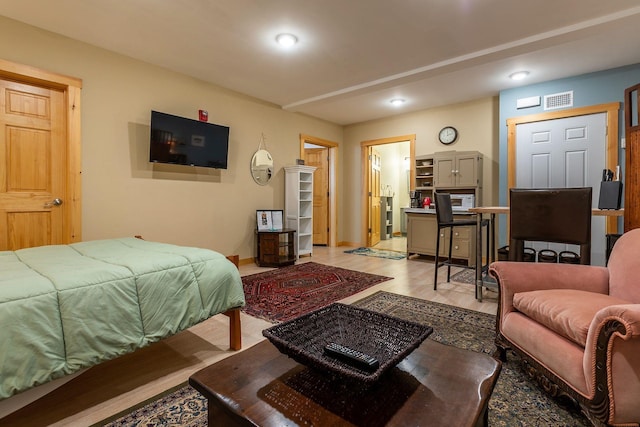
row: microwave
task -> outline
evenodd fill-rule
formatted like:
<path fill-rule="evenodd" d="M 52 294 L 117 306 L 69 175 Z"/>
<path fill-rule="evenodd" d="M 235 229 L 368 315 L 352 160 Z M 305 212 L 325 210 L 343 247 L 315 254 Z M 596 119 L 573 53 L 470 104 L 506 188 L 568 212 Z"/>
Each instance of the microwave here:
<path fill-rule="evenodd" d="M 475 195 L 471 194 L 450 194 L 451 201 L 451 205 L 453 210 L 467 210 L 471 208 L 475 207 Z"/>

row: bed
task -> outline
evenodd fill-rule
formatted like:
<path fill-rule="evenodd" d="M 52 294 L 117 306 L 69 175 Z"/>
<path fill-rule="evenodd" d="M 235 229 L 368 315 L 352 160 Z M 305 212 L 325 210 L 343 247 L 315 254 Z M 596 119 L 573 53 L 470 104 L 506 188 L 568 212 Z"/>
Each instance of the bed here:
<path fill-rule="evenodd" d="M 232 347 L 239 346 L 239 309 L 245 302 L 241 279 L 237 267 L 221 254 L 207 249 L 185 247 L 130 238 L 121 238 L 0 252 L 0 400 L 24 390 L 130 352 L 174 334 L 219 313 L 229 314 L 231 318 Z"/>

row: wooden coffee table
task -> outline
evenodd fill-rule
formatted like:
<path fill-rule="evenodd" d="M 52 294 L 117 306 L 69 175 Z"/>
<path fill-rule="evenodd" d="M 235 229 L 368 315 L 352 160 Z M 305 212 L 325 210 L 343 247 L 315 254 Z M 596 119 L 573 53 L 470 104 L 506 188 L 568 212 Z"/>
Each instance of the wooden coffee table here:
<path fill-rule="evenodd" d="M 501 369 L 501 363 L 487 355 L 444 345 L 428 339 L 370 389 L 344 381 L 331 380 L 321 373 L 299 364 L 281 353 L 268 340 L 201 370 L 190 377 L 189 383 L 208 399 L 209 426 L 292 426 L 296 425 L 319 426 L 331 425 L 392 426 L 424 425 L 435 426 L 486 426 L 488 402 Z"/>

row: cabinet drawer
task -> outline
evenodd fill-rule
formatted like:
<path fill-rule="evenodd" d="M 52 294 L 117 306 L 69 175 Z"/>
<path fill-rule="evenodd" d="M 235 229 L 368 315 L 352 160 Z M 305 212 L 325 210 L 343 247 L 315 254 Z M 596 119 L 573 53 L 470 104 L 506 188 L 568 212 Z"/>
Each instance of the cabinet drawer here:
<path fill-rule="evenodd" d="M 458 239 L 454 237 L 452 243 L 452 257 L 457 258 L 465 259 L 469 259 L 470 251 L 469 252 L 470 243 L 468 239 Z"/>
<path fill-rule="evenodd" d="M 452 232 L 453 234 L 453 240 L 460 239 L 470 240 L 473 235 L 471 227 L 457 227 L 450 229 L 440 229 L 440 238 L 444 238 L 448 241 L 449 237 L 449 233 Z"/>
<path fill-rule="evenodd" d="M 453 228 L 453 239 L 466 239 L 468 240 L 471 236 L 471 227 L 465 227 L 467 226 L 463 227 L 457 227 Z"/>

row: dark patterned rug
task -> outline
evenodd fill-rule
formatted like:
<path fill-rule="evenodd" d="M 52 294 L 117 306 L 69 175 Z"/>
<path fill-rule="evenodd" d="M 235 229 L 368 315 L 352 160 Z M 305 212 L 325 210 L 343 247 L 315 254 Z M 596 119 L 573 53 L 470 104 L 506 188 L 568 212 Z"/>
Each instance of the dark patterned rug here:
<path fill-rule="evenodd" d="M 494 353 L 495 316 L 424 300 L 385 292 L 378 292 L 354 303 L 354 305 L 409 320 L 425 323 L 435 328 L 433 334 L 428 338 L 445 344 L 489 354 Z M 547 396 L 524 372 L 519 358 L 510 351 L 507 362 L 503 364 L 501 373 L 489 403 L 489 425 L 493 427 L 500 426 L 545 427 L 550 426 L 585 427 L 590 425 L 584 417 L 573 407 L 564 406 L 564 403 Z M 207 400 L 187 384 L 177 390 L 156 398 L 152 402 L 136 409 L 132 409 L 109 424 L 99 423 L 110 427 L 123 426 L 143 426 L 150 427 L 175 425 L 192 426 L 207 426 Z"/>
<path fill-rule="evenodd" d="M 282 322 L 299 316 L 359 292 L 374 285 L 392 279 L 387 277 L 310 262 L 307 262 L 242 277 L 246 303 L 243 311 L 249 315 L 273 322 Z"/>
<path fill-rule="evenodd" d="M 492 355 L 496 349 L 494 342 L 496 316 L 452 306 L 394 294 L 386 292 L 378 292 L 354 303 L 354 305 L 405 319 L 427 324 L 433 327 L 434 331 L 429 338 L 441 343 Z M 591 426 L 576 408 L 564 406 L 565 402 L 556 400 L 546 395 L 540 387 L 526 375 L 520 357 L 509 351 L 507 362 L 503 364 L 501 372 L 489 403 L 489 426 L 531 426 L 539 427 L 546 426 Z"/>

